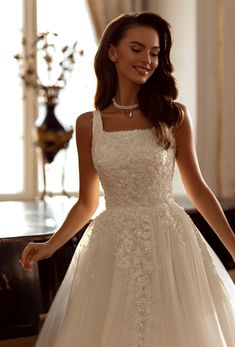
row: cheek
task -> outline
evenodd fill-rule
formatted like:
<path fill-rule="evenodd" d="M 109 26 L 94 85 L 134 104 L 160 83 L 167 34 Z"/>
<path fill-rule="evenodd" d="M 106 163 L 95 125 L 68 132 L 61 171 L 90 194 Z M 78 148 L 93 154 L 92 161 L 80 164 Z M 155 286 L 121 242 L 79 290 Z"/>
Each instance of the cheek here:
<path fill-rule="evenodd" d="M 157 70 L 155 69 L 157 68 L 159 64 L 159 60 L 157 59 L 152 62 L 152 66 L 153 70 Z"/>
<path fill-rule="evenodd" d="M 117 59 L 117 63 L 116 66 L 121 69 L 125 69 L 126 65 L 127 67 L 128 65 L 130 62 L 129 63 L 129 59 L 128 57 L 123 55 L 119 55 Z"/>

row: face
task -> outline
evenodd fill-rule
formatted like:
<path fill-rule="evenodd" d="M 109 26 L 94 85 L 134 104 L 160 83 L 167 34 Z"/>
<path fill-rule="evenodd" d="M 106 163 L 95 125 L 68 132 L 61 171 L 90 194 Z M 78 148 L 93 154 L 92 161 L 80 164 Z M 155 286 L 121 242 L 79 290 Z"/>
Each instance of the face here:
<path fill-rule="evenodd" d="M 159 35 L 152 27 L 136 26 L 127 30 L 124 36 L 117 46 L 111 45 L 109 52 L 109 58 L 115 63 L 117 71 L 119 83 L 124 80 L 136 84 L 144 84 L 149 79 L 156 69 L 158 65 L 158 57 L 160 49 Z"/>

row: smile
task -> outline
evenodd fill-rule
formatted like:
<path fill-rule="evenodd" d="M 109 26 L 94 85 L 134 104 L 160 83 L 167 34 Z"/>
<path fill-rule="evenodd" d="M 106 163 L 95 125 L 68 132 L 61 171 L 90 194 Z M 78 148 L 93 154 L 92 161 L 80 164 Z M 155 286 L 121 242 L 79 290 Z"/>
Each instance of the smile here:
<path fill-rule="evenodd" d="M 134 69 L 139 73 L 142 75 L 145 75 L 149 73 L 150 69 L 147 68 L 142 66 L 134 66 Z"/>

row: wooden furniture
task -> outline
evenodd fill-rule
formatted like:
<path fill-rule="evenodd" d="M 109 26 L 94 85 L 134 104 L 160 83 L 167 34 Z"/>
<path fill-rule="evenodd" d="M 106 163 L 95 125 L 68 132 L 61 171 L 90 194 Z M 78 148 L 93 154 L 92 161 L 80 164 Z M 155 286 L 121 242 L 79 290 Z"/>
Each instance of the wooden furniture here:
<path fill-rule="evenodd" d="M 68 211 L 75 201 L 75 199 L 69 198 L 54 197 L 41 201 L 9 202 L 0 202 L 0 305 L 1 309 L 0 322 L 0 339 L 4 339 L 19 336 L 33 335 L 37 333 L 38 326 L 39 314 L 47 312 L 51 303 L 68 267 L 76 247 L 78 243 L 89 223 L 86 225 L 69 241 L 50 258 L 40 261 L 36 267 L 34 272 L 30 273 L 23 270 L 18 262 L 22 250 L 28 241 L 36 241 L 41 242 L 47 240 L 55 231 L 64 219 Z M 216 235 L 202 217 L 185 197 L 177 197 L 176 201 L 183 206 L 203 235 L 218 255 L 227 269 L 234 268 L 234 263 L 230 255 Z M 222 199 L 220 202 L 233 229 L 235 232 L 235 199 Z M 100 202 L 100 206 L 91 219 L 95 218 L 105 207 L 104 200 L 101 196 Z"/>
<path fill-rule="evenodd" d="M 68 242 L 49 259 L 39 262 L 32 273 L 27 272 L 21 268 L 19 261 L 22 250 L 29 241 L 34 241 L 41 242 L 45 241 L 54 233 L 65 217 L 69 209 L 74 203 L 76 199 L 60 198 L 50 198 L 46 200 L 14 202 L 0 202 L 0 313 L 0 339 L 4 339 L 37 334 L 38 330 L 39 314 L 47 311 L 62 280 L 72 257 L 75 248 L 87 225 L 83 227 L 82 231 Z"/>

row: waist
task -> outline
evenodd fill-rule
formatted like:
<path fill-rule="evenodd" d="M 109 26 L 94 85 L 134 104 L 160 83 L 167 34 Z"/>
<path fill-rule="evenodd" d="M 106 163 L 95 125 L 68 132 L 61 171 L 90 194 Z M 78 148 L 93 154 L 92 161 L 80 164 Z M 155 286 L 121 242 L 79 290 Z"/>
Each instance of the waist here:
<path fill-rule="evenodd" d="M 167 204 L 169 204 L 176 203 L 173 197 L 172 196 L 167 198 L 161 199 L 154 199 L 154 201 L 147 202 L 149 203 L 137 201 L 138 202 L 132 201 L 125 202 L 117 201 L 106 201 L 106 211 L 118 211 L 116 210 L 125 211 L 130 211 L 136 210 L 134 211 L 153 210 L 157 210 L 162 207 L 163 207 Z"/>

